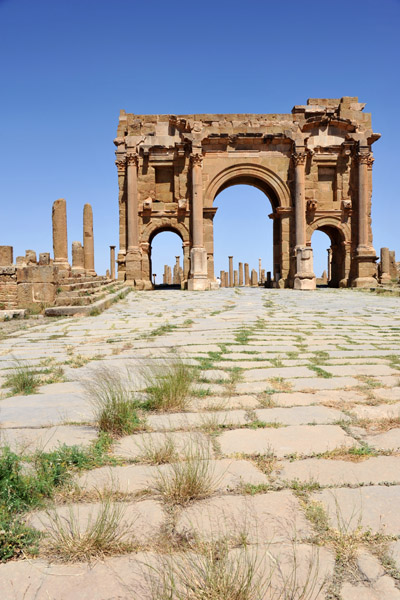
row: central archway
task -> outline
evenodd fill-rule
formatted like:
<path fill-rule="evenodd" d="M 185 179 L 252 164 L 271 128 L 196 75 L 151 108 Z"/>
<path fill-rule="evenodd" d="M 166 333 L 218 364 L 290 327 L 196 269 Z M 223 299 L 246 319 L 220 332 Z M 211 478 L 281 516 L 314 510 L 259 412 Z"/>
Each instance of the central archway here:
<path fill-rule="evenodd" d="M 216 198 L 222 192 L 228 188 L 237 185 L 246 185 L 254 187 L 262 191 L 269 201 L 272 211 L 269 216 L 273 221 L 273 263 L 272 268 L 274 280 L 278 282 L 280 286 L 288 285 L 291 272 L 290 245 L 290 230 L 291 198 L 289 189 L 285 182 L 273 171 L 261 165 L 250 163 L 240 163 L 229 166 L 218 173 L 210 182 L 205 191 L 204 203 L 206 216 L 208 211 L 212 211 L 209 221 L 205 228 L 206 246 L 209 264 L 214 264 L 213 247 L 213 228 L 212 223 L 216 210 L 212 208 Z M 244 220 L 246 217 L 246 205 L 243 206 Z"/>

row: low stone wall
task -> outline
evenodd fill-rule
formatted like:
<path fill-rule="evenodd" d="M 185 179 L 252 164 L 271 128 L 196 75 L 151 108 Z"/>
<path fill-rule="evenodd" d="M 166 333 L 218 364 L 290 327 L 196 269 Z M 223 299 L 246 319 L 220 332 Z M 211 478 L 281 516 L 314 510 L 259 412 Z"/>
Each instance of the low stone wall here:
<path fill-rule="evenodd" d="M 9 309 L 13 309 L 18 307 L 17 277 L 17 270 L 15 266 L 0 266 L 0 310 Z"/>

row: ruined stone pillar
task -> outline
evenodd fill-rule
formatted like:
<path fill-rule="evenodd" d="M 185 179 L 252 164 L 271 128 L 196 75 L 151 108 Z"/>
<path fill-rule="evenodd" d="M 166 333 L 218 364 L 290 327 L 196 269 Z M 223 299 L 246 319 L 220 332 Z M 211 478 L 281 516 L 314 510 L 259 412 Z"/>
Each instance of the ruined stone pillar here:
<path fill-rule="evenodd" d="M 202 164 L 203 158 L 201 154 L 191 154 L 192 174 L 192 236 L 193 244 L 191 252 L 191 278 L 188 282 L 188 290 L 204 290 L 209 289 L 207 262 L 207 253 L 204 244 L 203 221 L 203 195 Z"/>
<path fill-rule="evenodd" d="M 238 277 L 238 271 L 236 270 L 234 270 L 234 287 L 238 287 L 239 282 Z"/>
<path fill-rule="evenodd" d="M 80 241 L 73 241 L 72 244 L 72 272 L 76 274 L 85 274 L 84 257 L 84 250 Z"/>
<path fill-rule="evenodd" d="M 373 160 L 372 154 L 369 149 L 364 147 L 360 151 L 357 156 L 358 160 L 358 241 L 356 261 L 357 265 L 357 278 L 351 283 L 355 287 L 376 287 L 377 282 L 373 275 L 377 272 L 375 263 L 376 259 L 375 252 L 370 241 L 369 231 L 370 227 L 369 223 L 370 197 L 371 192 L 369 182 L 369 176 L 368 169 L 372 168 Z"/>
<path fill-rule="evenodd" d="M 259 258 L 259 282 L 262 282 L 262 260 L 263 259 Z"/>
<path fill-rule="evenodd" d="M 229 285 L 228 272 L 225 272 L 224 275 L 225 282 L 225 286 L 223 287 L 229 287 Z"/>
<path fill-rule="evenodd" d="M 225 287 L 225 271 L 220 271 L 220 279 L 221 283 L 220 288 Z"/>
<path fill-rule="evenodd" d="M 93 214 L 91 205 L 87 203 L 84 205 L 83 218 L 83 239 L 84 261 L 84 266 L 87 274 L 92 275 L 96 275 L 94 268 L 94 249 L 93 226 Z"/>
<path fill-rule="evenodd" d="M 175 285 L 179 285 L 181 283 L 180 270 L 180 256 L 176 256 L 176 264 L 174 265 L 173 272 L 173 282 Z"/>
<path fill-rule="evenodd" d="M 307 157 L 306 153 L 303 149 L 292 154 L 295 166 L 295 216 L 296 250 L 296 272 L 294 282 L 294 289 L 316 289 L 316 279 L 313 270 L 313 256 L 312 249 L 306 246 L 306 217 L 305 194 L 305 166 Z"/>
<path fill-rule="evenodd" d="M 229 256 L 228 258 L 229 260 L 229 287 L 233 287 L 233 256 Z"/>
<path fill-rule="evenodd" d="M 247 263 L 244 264 L 245 282 L 245 286 L 249 286 L 250 282 L 249 273 L 249 264 Z"/>
<path fill-rule="evenodd" d="M 328 274 L 327 276 L 328 282 L 331 280 L 332 276 L 332 248 L 330 248 L 327 250 L 328 256 Z"/>
<path fill-rule="evenodd" d="M 243 263 L 239 262 L 238 266 L 239 276 L 239 286 L 243 286 Z"/>
<path fill-rule="evenodd" d="M 137 173 L 139 158 L 137 153 L 129 153 L 126 158 L 127 160 L 127 204 L 126 208 L 127 238 L 126 269 L 126 280 L 135 283 L 142 280 L 141 263 L 141 253 L 139 245 L 139 231 L 138 208 L 138 175 Z"/>
<path fill-rule="evenodd" d="M 110 276 L 111 280 L 115 280 L 115 246 L 110 246 Z"/>
<path fill-rule="evenodd" d="M 258 278 L 257 271 L 254 269 L 252 269 L 251 274 L 251 286 L 253 287 L 257 287 L 258 285 Z"/>
<path fill-rule="evenodd" d="M 388 283 L 391 281 L 390 272 L 390 263 L 389 248 L 383 247 L 380 252 L 380 283 L 385 284 L 383 283 Z"/>
<path fill-rule="evenodd" d="M 68 256 L 67 227 L 66 199 L 58 199 L 53 203 L 52 212 L 53 241 L 54 259 L 54 265 L 59 267 L 61 269 L 69 269 Z"/>

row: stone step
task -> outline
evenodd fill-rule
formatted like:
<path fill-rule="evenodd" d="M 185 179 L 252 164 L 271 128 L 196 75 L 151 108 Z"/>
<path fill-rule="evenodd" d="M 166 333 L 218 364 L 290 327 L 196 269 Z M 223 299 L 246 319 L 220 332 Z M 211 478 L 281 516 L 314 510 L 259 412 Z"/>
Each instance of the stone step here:
<path fill-rule="evenodd" d="M 117 292 L 123 287 L 123 285 L 110 283 L 112 284 L 107 284 L 95 289 L 91 294 L 85 294 L 77 292 L 65 292 L 58 295 L 55 302 L 55 306 L 86 306 L 92 304 L 106 295 L 110 293 Z"/>

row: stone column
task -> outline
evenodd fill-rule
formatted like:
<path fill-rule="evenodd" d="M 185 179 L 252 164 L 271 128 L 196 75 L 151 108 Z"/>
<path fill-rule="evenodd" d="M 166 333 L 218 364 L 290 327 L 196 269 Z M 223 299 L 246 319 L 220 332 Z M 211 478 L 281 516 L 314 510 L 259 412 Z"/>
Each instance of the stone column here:
<path fill-rule="evenodd" d="M 243 263 L 239 262 L 238 266 L 239 276 L 239 286 L 243 286 Z"/>
<path fill-rule="evenodd" d="M 380 284 L 390 283 L 391 279 L 390 274 L 390 261 L 389 248 L 383 247 L 380 252 Z"/>
<path fill-rule="evenodd" d="M 238 276 L 238 272 L 236 269 L 234 272 L 234 287 L 238 287 L 239 283 Z"/>
<path fill-rule="evenodd" d="M 305 167 L 307 155 L 304 148 L 292 154 L 295 167 L 295 210 L 296 256 L 296 272 L 294 282 L 294 289 L 306 290 L 316 289 L 316 279 L 313 270 L 313 253 L 311 247 L 306 247 L 306 217 L 305 194 Z"/>
<path fill-rule="evenodd" d="M 115 246 L 110 246 L 110 274 L 111 280 L 115 280 Z"/>
<path fill-rule="evenodd" d="M 262 282 L 262 260 L 263 259 L 259 258 L 259 282 Z"/>
<path fill-rule="evenodd" d="M 332 276 L 332 248 L 328 248 L 327 252 L 328 254 L 328 274 L 327 276 L 328 282 L 331 280 Z"/>
<path fill-rule="evenodd" d="M 370 194 L 369 175 L 368 171 L 372 166 L 374 158 L 368 148 L 361 148 L 357 156 L 358 160 L 358 241 L 356 261 L 357 265 L 357 278 L 351 283 L 355 287 L 376 287 L 377 282 L 373 275 L 376 273 L 376 260 L 375 251 L 370 242 L 369 229 L 369 208 Z"/>
<path fill-rule="evenodd" d="M 233 287 L 233 256 L 229 256 L 228 258 L 229 260 L 229 287 Z"/>
<path fill-rule="evenodd" d="M 127 239 L 126 268 L 126 280 L 136 284 L 142 281 L 141 258 L 141 253 L 139 245 L 139 229 L 138 206 L 138 168 L 139 158 L 137 152 L 127 153 L 127 198 L 126 209 Z"/>
<path fill-rule="evenodd" d="M 174 265 L 173 272 L 173 282 L 175 285 L 179 285 L 181 283 L 180 272 L 180 263 L 179 265 L 180 260 L 180 256 L 176 256 L 176 264 Z"/>
<path fill-rule="evenodd" d="M 75 240 L 72 244 L 72 272 L 76 274 L 85 274 L 84 259 L 84 251 L 81 242 Z"/>
<path fill-rule="evenodd" d="M 257 287 L 258 285 L 258 280 L 257 271 L 254 269 L 252 269 L 251 274 L 251 286 L 253 287 Z"/>
<path fill-rule="evenodd" d="M 220 278 L 221 284 L 220 288 L 225 287 L 225 271 L 220 271 Z"/>
<path fill-rule="evenodd" d="M 246 263 L 244 265 L 245 282 L 245 286 L 249 286 L 250 282 L 249 275 L 249 265 L 250 264 Z"/>
<path fill-rule="evenodd" d="M 228 272 L 224 272 L 225 286 L 223 286 L 227 288 L 229 287 L 229 283 Z"/>
<path fill-rule="evenodd" d="M 207 266 L 207 253 L 204 246 L 203 217 L 203 195 L 202 164 L 203 158 L 201 154 L 191 154 L 192 174 L 192 204 L 191 208 L 192 216 L 192 237 L 193 245 L 191 251 L 191 278 L 188 282 L 188 290 L 204 290 L 209 289 L 209 284 Z"/>
<path fill-rule="evenodd" d="M 68 256 L 67 227 L 66 199 L 58 199 L 53 203 L 52 212 L 53 241 L 54 259 L 54 265 L 59 267 L 61 269 L 69 269 Z"/>
<path fill-rule="evenodd" d="M 96 275 L 94 268 L 94 249 L 93 226 L 93 214 L 91 205 L 87 203 L 84 205 L 83 218 L 83 238 L 84 260 L 84 264 L 86 272 L 90 275 Z"/>

